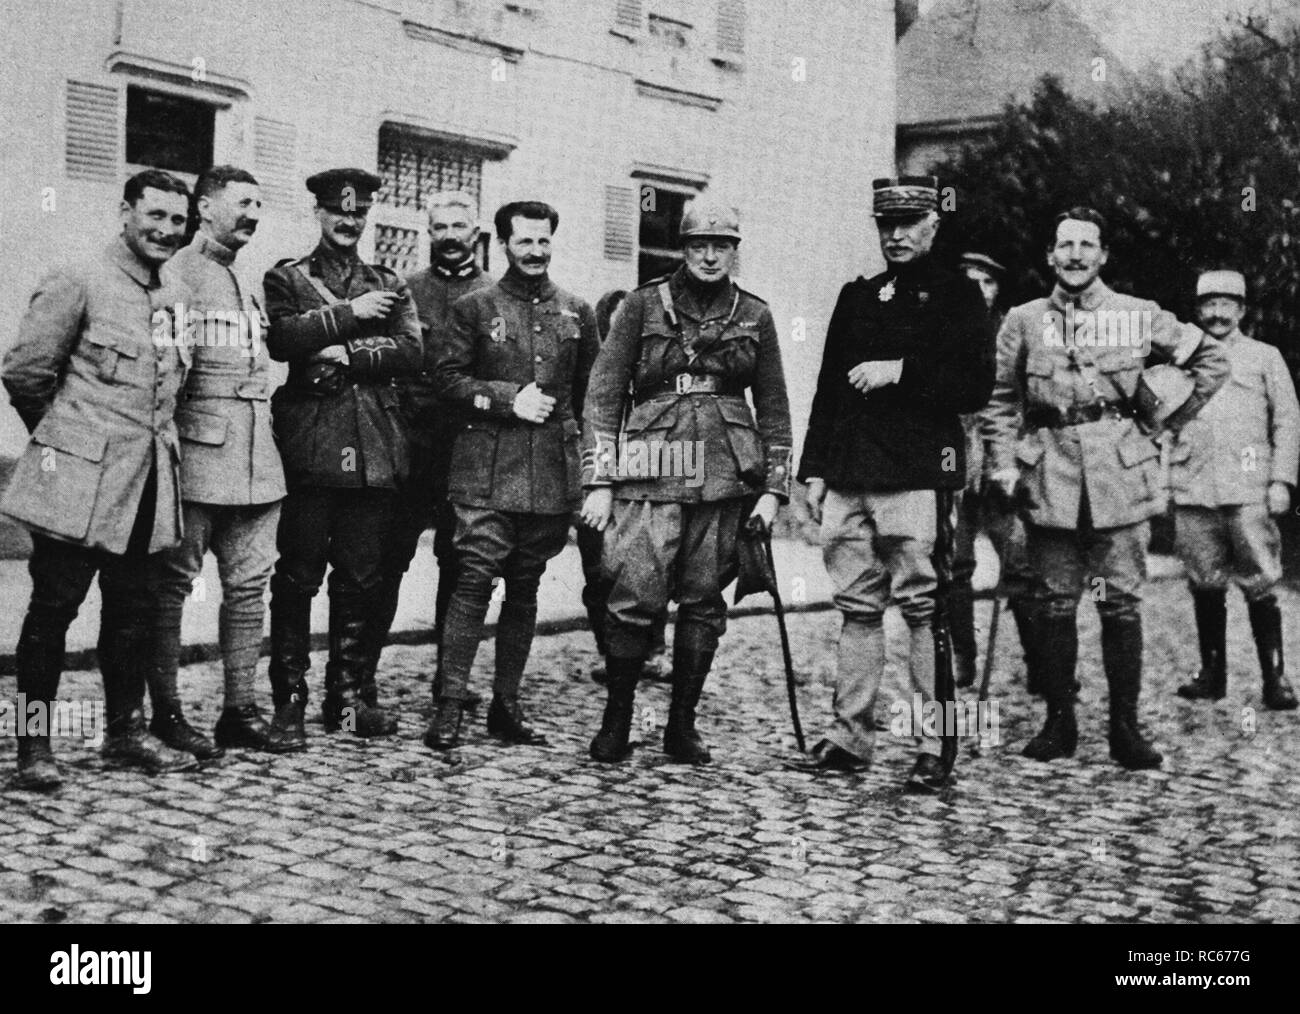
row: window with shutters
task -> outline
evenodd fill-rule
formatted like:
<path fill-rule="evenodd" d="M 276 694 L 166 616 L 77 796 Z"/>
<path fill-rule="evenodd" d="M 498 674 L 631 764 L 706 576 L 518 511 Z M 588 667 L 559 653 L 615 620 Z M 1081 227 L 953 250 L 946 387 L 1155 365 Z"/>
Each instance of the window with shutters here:
<path fill-rule="evenodd" d="M 469 144 L 435 138 L 397 124 L 385 123 L 380 129 L 378 167 L 382 182 L 371 217 L 375 225 L 375 261 L 403 274 L 414 271 L 428 263 L 428 248 L 426 202 L 431 195 L 444 190 L 462 190 L 480 202 L 485 153 Z"/>
<path fill-rule="evenodd" d="M 263 201 L 268 209 L 284 211 L 292 208 L 296 198 L 306 202 L 306 190 L 302 187 L 297 167 L 297 132 L 294 125 L 257 116 L 254 121 L 254 163 L 253 174 L 259 181 Z"/>
<path fill-rule="evenodd" d="M 128 85 L 127 92 L 125 159 L 130 167 L 153 168 L 194 176 L 213 165 L 216 107 L 202 101 L 166 92 L 155 91 L 136 85 Z"/>
<path fill-rule="evenodd" d="M 65 171 L 70 179 L 115 181 L 119 162 L 119 94 L 117 88 L 69 80 L 66 87 L 65 128 Z"/>
<path fill-rule="evenodd" d="M 744 52 L 746 15 L 744 0 L 718 0 L 716 51 L 726 57 L 736 58 L 742 56 Z"/>

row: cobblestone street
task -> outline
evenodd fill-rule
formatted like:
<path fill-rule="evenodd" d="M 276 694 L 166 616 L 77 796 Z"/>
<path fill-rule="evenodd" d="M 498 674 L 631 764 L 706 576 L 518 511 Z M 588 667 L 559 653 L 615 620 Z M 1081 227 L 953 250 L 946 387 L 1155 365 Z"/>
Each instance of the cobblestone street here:
<path fill-rule="evenodd" d="M 881 734 L 874 769 L 862 777 L 815 779 L 783 769 L 779 760 L 793 750 L 775 622 L 769 615 L 734 620 L 701 707 L 701 726 L 716 762 L 700 770 L 669 764 L 658 747 L 669 694 L 664 684 L 644 685 L 638 696 L 638 749 L 623 766 L 603 767 L 585 758 L 604 695 L 587 677 L 597 657 L 585 631 L 537 639 L 524 688 L 530 712 L 551 737 L 551 749 L 499 747 L 475 717 L 459 765 L 450 765 L 420 745 L 428 711 L 432 647 L 389 647 L 380 686 L 402 717 L 398 739 L 368 743 L 323 732 L 318 718 L 323 655 L 314 655 L 308 752 L 284 758 L 234 752 L 203 772 L 147 780 L 104 769 L 95 750 L 74 739 L 56 742 L 68 783 L 52 798 L 0 791 L 0 921 L 264 922 L 339 921 L 912 921 L 1219 922 L 1300 920 L 1296 804 L 1300 716 L 1260 710 L 1258 671 L 1240 598 L 1230 600 L 1229 698 L 1214 707 L 1183 702 L 1172 691 L 1196 662 L 1190 604 L 1181 582 L 1163 581 L 1148 588 L 1144 721 L 1167 756 L 1163 771 L 1126 774 L 1107 758 L 1096 614 L 1082 609 L 1080 743 L 1076 758 L 1043 766 L 1018 756 L 1040 717 L 1020 682 L 1014 624 L 1003 623 L 994 688 L 1001 744 L 976 757 L 964 741 L 955 789 L 939 798 L 902 795 L 899 789 L 913 758 L 911 741 Z M 811 744 L 828 712 L 837 613 L 817 612 L 790 617 L 804 722 Z M 184 670 L 181 684 L 193 723 L 211 729 L 219 699 L 219 667 L 203 663 Z M 61 698 L 101 697 L 97 673 L 65 675 Z M 1285 592 L 1292 659 L 1298 658 L 1296 594 Z M 488 692 L 491 653 L 485 645 L 476 668 L 476 689 Z M 7 777 L 15 761 L 11 740 L 0 755 Z M 14 678 L 4 677 L 0 696 L 14 699 Z"/>

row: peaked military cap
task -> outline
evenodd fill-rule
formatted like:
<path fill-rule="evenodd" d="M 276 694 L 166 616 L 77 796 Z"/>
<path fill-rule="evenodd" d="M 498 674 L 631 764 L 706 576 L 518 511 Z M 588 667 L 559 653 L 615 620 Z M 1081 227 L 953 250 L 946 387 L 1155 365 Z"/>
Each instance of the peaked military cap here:
<path fill-rule="evenodd" d="M 737 209 L 733 206 L 696 199 L 685 209 L 680 227 L 680 238 L 684 241 L 691 238 L 705 237 L 728 238 L 739 242 L 741 238 L 739 216 Z"/>
<path fill-rule="evenodd" d="M 336 168 L 317 173 L 306 180 L 307 189 L 316 196 L 318 204 L 330 210 L 366 210 L 372 206 L 374 194 L 382 184 L 381 178 L 365 170 L 353 168 Z"/>
<path fill-rule="evenodd" d="M 1225 296 L 1235 298 L 1243 302 L 1246 300 L 1246 282 L 1244 276 L 1239 272 L 1231 270 L 1217 270 L 1203 272 L 1199 277 L 1197 283 L 1196 296 L 1198 300 L 1214 296 Z"/>
<path fill-rule="evenodd" d="M 986 254 L 971 251 L 963 253 L 960 258 L 960 263 L 963 267 L 968 266 L 975 267 L 995 275 L 1003 275 L 1006 271 L 1005 266 Z"/>
<path fill-rule="evenodd" d="M 874 179 L 873 184 L 873 216 L 879 218 L 894 218 L 915 217 L 938 209 L 938 179 L 933 176 L 901 176 Z"/>

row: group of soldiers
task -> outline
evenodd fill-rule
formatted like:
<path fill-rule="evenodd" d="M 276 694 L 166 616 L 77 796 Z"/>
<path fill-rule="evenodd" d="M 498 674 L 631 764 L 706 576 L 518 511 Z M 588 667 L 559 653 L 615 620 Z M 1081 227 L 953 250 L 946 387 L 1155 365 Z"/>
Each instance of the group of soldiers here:
<path fill-rule="evenodd" d="M 215 166 L 193 188 L 157 169 L 134 175 L 123 192 L 121 235 L 100 252 L 41 281 L 3 363 L 3 383 L 31 435 L 0 506 L 32 532 L 32 594 L 16 651 L 19 690 L 29 702 L 53 702 L 62 673 L 66 632 L 97 573 L 103 598 L 98 647 L 108 722 L 103 757 L 150 773 L 184 770 L 234 747 L 280 753 L 305 749 L 312 603 L 329 568 L 329 639 L 322 712 L 325 728 L 371 738 L 396 733 L 397 717 L 380 705 L 377 674 L 404 578 L 425 529 L 435 528 L 437 666 L 426 746 L 450 753 L 478 702 L 468 680 L 498 583 L 502 588 L 487 731 L 507 744 L 546 744 L 521 707 L 520 689 L 536 627 L 538 584 L 580 512 L 586 607 L 603 661 L 606 707 L 589 755 L 604 764 L 627 758 L 637 683 L 657 673 L 669 603 L 676 601 L 664 751 L 683 764 L 710 761 L 695 715 L 728 617 L 722 591 L 737 577 L 742 531 L 768 532 L 796 477 L 804 483 L 841 617 L 832 723 L 799 767 L 814 773 L 858 771 L 870 766 L 885 653 L 882 613 L 892 602 L 908 621 L 908 677 L 925 701 L 936 691 L 935 605 L 950 568 L 943 533 L 957 523 L 950 610 L 957 685 L 973 682 L 975 643 L 970 585 L 975 531 L 987 526 L 999 552 L 1033 690 L 1047 700 L 1047 724 L 1023 752 L 1044 762 L 1075 752 L 1076 603 L 1098 580 L 1112 757 L 1127 768 L 1156 767 L 1162 758 L 1137 727 L 1142 664 L 1141 596 L 1149 518 L 1164 509 L 1165 471 L 1172 475 L 1179 545 L 1192 583 L 1203 668 L 1181 695 L 1215 700 L 1225 695 L 1225 588 L 1234 577 L 1246 592 L 1269 708 L 1296 707 L 1283 673 L 1276 515 L 1288 510 L 1300 452 L 1300 411 L 1281 355 L 1241 333 L 1246 283 L 1232 270 L 1200 277 L 1199 328 L 1103 284 L 1108 226 L 1095 210 L 1073 207 L 1057 219 L 1046 258 L 1058 281 L 1050 296 L 1013 308 L 994 326 L 1002 265 L 975 251 L 953 269 L 931 254 L 940 219 L 933 177 L 877 179 L 872 202 L 887 270 L 844 286 L 830 322 L 802 459 L 796 474 L 780 343 L 769 307 L 732 280 L 741 234 L 736 209 L 697 199 L 681 219 L 682 264 L 668 276 L 590 306 L 549 279 L 558 213 L 541 201 L 510 202 L 493 219 L 509 267 L 495 282 L 477 264 L 476 200 L 457 191 L 428 198 L 432 265 L 405 280 L 356 253 L 380 179 L 362 169 L 332 169 L 307 179 L 321 233 L 316 249 L 250 282 L 237 260 L 261 220 L 258 182 L 244 169 Z M 224 707 L 210 739 L 186 722 L 177 683 L 182 610 L 210 550 L 220 575 Z M 1101 310 L 1143 313 L 1150 326 L 1141 349 L 1077 340 L 1077 322 Z M 43 792 L 61 783 L 47 728 L 19 736 L 17 786 Z M 951 778 L 936 737 L 921 737 L 909 785 L 935 791 Z M 1187 389 L 1152 413 L 1146 358 L 1170 364 Z M 272 715 L 258 708 L 255 682 L 269 581 Z M 271 360 L 289 365 L 277 389 Z"/>

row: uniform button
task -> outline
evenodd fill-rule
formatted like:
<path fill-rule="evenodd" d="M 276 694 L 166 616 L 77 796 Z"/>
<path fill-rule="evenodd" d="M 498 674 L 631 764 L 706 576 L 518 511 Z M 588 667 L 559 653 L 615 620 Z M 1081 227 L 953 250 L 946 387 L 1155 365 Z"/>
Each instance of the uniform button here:
<path fill-rule="evenodd" d="M 542 326 L 540 325 L 534 325 L 534 331 L 539 334 L 542 330 Z"/>
<path fill-rule="evenodd" d="M 540 299 L 538 298 L 534 298 L 533 297 L 532 302 L 534 305 L 538 305 L 540 303 Z"/>
<path fill-rule="evenodd" d="M 539 354 L 538 356 L 535 356 L 535 362 L 539 362 L 538 363 L 542 362 L 542 358 Z"/>

